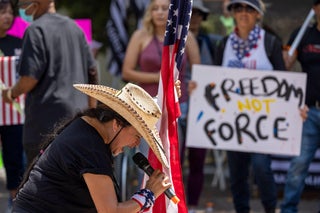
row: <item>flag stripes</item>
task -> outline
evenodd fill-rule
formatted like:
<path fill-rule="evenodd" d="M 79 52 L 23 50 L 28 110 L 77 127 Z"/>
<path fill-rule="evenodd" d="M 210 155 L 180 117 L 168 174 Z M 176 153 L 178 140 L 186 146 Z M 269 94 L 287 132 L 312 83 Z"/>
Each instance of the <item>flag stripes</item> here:
<path fill-rule="evenodd" d="M 16 82 L 18 78 L 18 74 L 16 72 L 16 65 L 17 59 L 14 55 L 10 57 L 0 57 L 0 75 L 1 83 L 1 88 L 13 86 Z M 0 102 L 1 109 L 0 114 L 0 124 L 1 126 L 23 124 L 24 122 L 24 115 L 19 113 L 17 110 L 15 110 L 12 104 L 8 104 L 3 102 L 1 97 Z M 24 108 L 25 96 L 26 95 L 20 95 L 16 100 L 20 105 L 22 109 Z"/>
<path fill-rule="evenodd" d="M 173 187 L 180 201 L 177 206 L 175 205 L 163 196 L 159 197 L 153 208 L 153 212 L 168 212 L 172 213 L 174 212 L 185 213 L 187 212 L 180 159 L 177 126 L 177 118 L 179 117 L 180 113 L 178 100 L 174 85 L 179 75 L 179 70 L 181 69 L 189 27 L 190 17 L 191 19 L 192 0 L 171 0 L 168 17 L 167 25 L 165 35 L 162 58 L 161 72 L 158 93 L 158 103 L 162 110 L 162 115 L 158 125 L 160 136 L 168 159 L 170 163 L 170 169 L 163 168 L 151 150 L 148 157 L 151 164 L 156 168 L 161 169 L 169 176 L 172 181 Z"/>

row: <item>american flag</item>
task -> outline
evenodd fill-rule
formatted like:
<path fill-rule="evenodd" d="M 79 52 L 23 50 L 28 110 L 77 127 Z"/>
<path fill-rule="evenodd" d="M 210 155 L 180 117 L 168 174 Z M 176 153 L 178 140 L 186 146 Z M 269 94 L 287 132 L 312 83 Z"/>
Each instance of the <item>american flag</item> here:
<path fill-rule="evenodd" d="M 24 115 L 23 111 L 25 99 L 25 95 L 20 95 L 12 104 L 4 103 L 0 97 L 0 126 L 12 125 L 23 124 L 24 122 Z M 18 78 L 18 74 L 16 71 L 17 56 L 4 56 L 4 57 L 0 57 L 0 90 L 15 85 L 16 82 Z"/>
<path fill-rule="evenodd" d="M 178 99 L 175 89 L 174 84 L 178 77 L 181 67 L 189 28 L 189 24 L 191 16 L 192 6 L 192 0 L 171 0 L 165 35 L 162 57 L 161 73 L 158 94 L 158 103 L 162 110 L 162 115 L 158 126 L 161 139 L 168 159 L 169 159 L 170 167 L 169 169 L 163 168 L 151 150 L 149 153 L 148 158 L 154 168 L 161 169 L 171 178 L 173 186 L 177 196 L 180 200 L 179 205 L 174 204 L 162 195 L 157 200 L 153 208 L 153 212 L 168 212 L 172 213 L 177 212 L 182 213 L 187 212 L 180 159 L 179 152 L 179 148 L 177 128 L 177 119 L 180 114 Z"/>

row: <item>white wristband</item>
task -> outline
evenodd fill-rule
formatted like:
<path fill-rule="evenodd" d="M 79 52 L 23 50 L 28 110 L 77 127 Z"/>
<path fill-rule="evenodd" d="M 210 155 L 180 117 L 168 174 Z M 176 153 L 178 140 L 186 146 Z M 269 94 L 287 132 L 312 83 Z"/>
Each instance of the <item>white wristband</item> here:
<path fill-rule="evenodd" d="M 7 91 L 7 98 L 11 101 L 13 101 L 12 94 L 12 90 L 10 87 Z"/>

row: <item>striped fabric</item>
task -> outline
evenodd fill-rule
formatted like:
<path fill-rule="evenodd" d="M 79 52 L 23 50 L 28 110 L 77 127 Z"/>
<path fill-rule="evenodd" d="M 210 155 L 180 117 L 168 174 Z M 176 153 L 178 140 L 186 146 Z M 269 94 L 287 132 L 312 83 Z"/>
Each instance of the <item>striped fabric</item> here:
<path fill-rule="evenodd" d="M 111 51 L 112 56 L 110 56 L 110 60 L 107 62 L 109 71 L 111 74 L 116 76 L 121 75 L 121 68 L 125 54 L 125 51 L 129 40 L 129 36 L 127 30 L 126 23 L 127 13 L 126 8 L 127 4 L 126 0 L 113 0 L 110 4 L 110 17 L 107 23 L 106 28 L 107 37 Z"/>
<path fill-rule="evenodd" d="M 13 86 L 16 82 L 18 78 L 19 77 L 17 72 L 16 71 L 16 67 L 17 57 L 13 56 L 9 56 L 11 57 L 0 57 L 0 78 L 1 80 L 0 85 L 1 89 Z M 3 102 L 1 97 L 0 102 L 0 126 L 12 125 L 23 124 L 24 122 L 24 113 L 20 114 L 13 105 L 14 104 L 8 104 Z M 20 105 L 21 109 L 24 109 L 25 95 L 20 95 L 15 101 Z"/>
<path fill-rule="evenodd" d="M 162 55 L 161 73 L 158 92 L 158 103 L 162 111 L 162 115 L 159 124 L 159 132 L 167 157 L 170 162 L 170 169 L 163 168 L 152 151 L 149 151 L 148 159 L 153 168 L 160 169 L 168 175 L 172 181 L 172 187 L 180 201 L 177 205 L 167 199 L 162 195 L 158 197 L 153 208 L 153 212 L 162 213 L 166 212 L 175 213 L 188 213 L 185 197 L 182 172 L 180 161 L 179 150 L 177 124 L 177 120 L 180 115 L 180 111 L 178 99 L 174 86 L 175 82 L 178 78 L 182 65 L 182 60 L 184 55 L 191 15 L 192 7 L 192 1 L 188 0 L 171 0 L 169 10 Z"/>

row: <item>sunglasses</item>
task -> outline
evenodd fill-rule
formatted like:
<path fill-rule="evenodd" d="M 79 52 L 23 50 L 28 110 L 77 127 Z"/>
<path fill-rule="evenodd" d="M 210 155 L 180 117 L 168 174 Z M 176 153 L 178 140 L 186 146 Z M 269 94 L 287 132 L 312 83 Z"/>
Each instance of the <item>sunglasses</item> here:
<path fill-rule="evenodd" d="M 251 6 L 249 5 L 235 4 L 232 6 L 232 10 L 237 13 L 243 12 L 252 13 L 256 11 L 256 9 L 255 9 Z"/>

